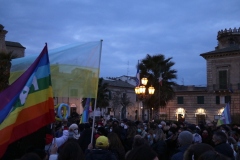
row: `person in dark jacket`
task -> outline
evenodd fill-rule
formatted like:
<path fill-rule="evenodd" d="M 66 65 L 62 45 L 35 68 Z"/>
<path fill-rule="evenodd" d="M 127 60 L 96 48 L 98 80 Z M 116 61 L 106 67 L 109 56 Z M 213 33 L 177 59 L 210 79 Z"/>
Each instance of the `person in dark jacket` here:
<path fill-rule="evenodd" d="M 138 146 L 133 148 L 129 153 L 129 154 L 126 155 L 126 160 L 159 160 L 156 152 L 155 152 L 151 149 L 149 145 L 145 144 Z"/>
<path fill-rule="evenodd" d="M 167 156 L 167 145 L 165 141 L 164 142 L 165 136 L 162 130 L 163 129 L 158 128 L 159 129 L 156 129 L 154 134 L 153 135 L 154 140 L 152 145 L 151 146 L 152 149 L 158 154 L 158 158 L 162 160 L 164 160 L 168 159 Z"/>
<path fill-rule="evenodd" d="M 136 126 L 130 126 L 127 130 L 127 134 L 126 138 L 123 142 L 124 147 L 126 152 L 127 152 L 132 149 L 132 147 L 135 135 L 137 134 L 137 130 Z"/>
<path fill-rule="evenodd" d="M 85 152 L 85 151 L 88 147 L 89 143 L 91 142 L 91 138 L 92 130 L 91 128 L 88 128 L 84 130 L 78 140 L 78 142 L 83 152 Z"/>
<path fill-rule="evenodd" d="M 214 151 L 214 149 L 211 145 L 203 143 L 196 143 L 192 145 L 185 151 L 184 156 L 184 160 L 198 160 L 199 157 L 204 153 L 208 151 Z"/>
<path fill-rule="evenodd" d="M 109 144 L 108 138 L 104 136 L 99 136 L 96 140 L 95 147 L 97 148 L 93 149 L 91 142 L 88 147 L 88 148 L 85 152 L 85 160 L 117 160 L 116 156 L 112 152 L 108 150 Z"/>
<path fill-rule="evenodd" d="M 214 146 L 214 144 L 212 140 L 212 136 L 210 132 L 209 134 L 209 131 L 207 129 L 203 129 L 201 136 L 202 136 L 202 143 L 204 143 L 208 144 L 212 146 Z"/>
<path fill-rule="evenodd" d="M 227 136 L 224 132 L 220 131 L 218 131 L 214 133 L 213 138 L 214 139 L 212 139 L 215 145 L 214 149 L 219 153 L 224 155 L 229 158 L 233 160 L 235 159 L 234 157 L 234 153 L 232 148 L 231 147 L 227 142 Z"/>
<path fill-rule="evenodd" d="M 178 152 L 174 154 L 171 158 L 171 160 L 183 160 L 184 154 L 187 149 L 191 146 L 193 140 L 193 136 L 191 132 L 187 131 L 183 131 L 179 134 L 178 139 L 178 141 L 180 146 L 177 151 Z"/>

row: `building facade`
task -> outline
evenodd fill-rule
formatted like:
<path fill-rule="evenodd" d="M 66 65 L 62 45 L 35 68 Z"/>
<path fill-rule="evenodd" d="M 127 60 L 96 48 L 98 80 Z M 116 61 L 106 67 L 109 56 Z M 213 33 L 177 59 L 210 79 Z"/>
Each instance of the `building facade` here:
<path fill-rule="evenodd" d="M 17 58 L 24 57 L 25 53 L 25 50 L 26 48 L 22 46 L 19 42 L 5 41 L 6 33 L 7 35 L 8 31 L 4 29 L 4 26 L 0 24 L 0 51 L 7 52 L 13 52 L 14 55 L 17 55 Z"/>
<path fill-rule="evenodd" d="M 22 46 L 19 42 L 5 41 L 7 51 L 10 52 L 14 52 L 12 53 L 17 55 L 17 58 L 20 58 L 25 56 L 25 50 L 26 48 Z"/>
<path fill-rule="evenodd" d="M 199 55 L 206 60 L 207 70 L 207 87 L 187 86 L 176 86 L 174 87 L 176 95 L 174 99 L 168 103 L 167 107 L 158 111 L 159 115 L 164 115 L 170 120 L 177 120 L 180 118 L 184 118 L 188 122 L 197 124 L 201 121 L 217 121 L 227 103 L 231 104 L 230 105 L 230 109 L 231 113 L 232 121 L 236 123 L 240 120 L 240 29 L 231 29 L 227 29 L 219 31 L 217 36 L 218 44 L 214 51 L 206 52 Z"/>
<path fill-rule="evenodd" d="M 110 101 L 109 105 L 110 106 L 105 109 L 103 109 L 104 115 L 107 116 L 112 116 L 118 119 L 127 118 L 133 120 L 137 119 L 138 115 L 137 116 L 138 110 L 136 102 L 136 95 L 134 90 L 135 86 L 129 83 L 118 78 L 113 78 L 111 79 L 106 79 L 102 82 L 108 84 L 109 96 Z M 121 104 L 123 101 L 124 97 L 129 100 L 129 102 L 127 106 L 125 111 L 124 112 L 123 107 Z"/>

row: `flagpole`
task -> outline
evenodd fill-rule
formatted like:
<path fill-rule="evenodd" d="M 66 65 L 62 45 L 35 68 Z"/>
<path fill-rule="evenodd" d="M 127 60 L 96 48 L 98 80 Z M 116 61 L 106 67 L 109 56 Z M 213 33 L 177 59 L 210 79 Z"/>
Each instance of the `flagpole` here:
<path fill-rule="evenodd" d="M 160 84 L 161 86 L 160 82 L 158 82 L 159 86 L 159 116 L 161 113 L 161 103 L 160 90 Z M 159 78 L 161 77 L 161 66 L 160 69 L 160 73 Z M 160 79 L 157 80 L 159 81 Z"/>
<path fill-rule="evenodd" d="M 93 143 L 93 135 L 94 129 L 95 117 L 96 105 L 97 101 L 97 97 L 96 95 L 94 106 L 93 117 L 92 128 L 91 139 L 91 143 Z M 99 83 L 100 67 L 101 58 L 102 50 L 102 44 L 103 40 L 100 40 L 101 45 L 100 46 L 100 54 L 99 58 L 98 73 L 98 81 L 97 82 Z M 98 84 L 97 85 L 98 87 Z"/>
<path fill-rule="evenodd" d="M 159 84 L 159 113 L 160 111 L 159 116 L 161 114 L 161 110 L 160 99 L 160 82 Z"/>
<path fill-rule="evenodd" d="M 140 104 L 139 97 L 137 97 L 138 103 L 138 120 L 139 122 L 141 118 L 140 115 L 141 110 L 140 109 Z M 141 82 L 140 78 L 139 67 L 139 61 L 138 59 L 137 72 L 137 78 L 139 78 L 138 81 L 139 79 L 139 83 L 137 87 L 139 87 Z M 138 95 L 137 94 L 137 96 L 138 96 Z"/>

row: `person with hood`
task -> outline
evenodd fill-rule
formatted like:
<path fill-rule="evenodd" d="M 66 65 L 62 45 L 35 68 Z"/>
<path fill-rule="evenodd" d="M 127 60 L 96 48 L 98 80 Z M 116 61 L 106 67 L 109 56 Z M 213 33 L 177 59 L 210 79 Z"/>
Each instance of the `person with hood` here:
<path fill-rule="evenodd" d="M 79 139 L 80 135 L 79 133 L 78 126 L 78 125 L 74 123 L 70 125 L 69 128 L 69 138 Z"/>
<path fill-rule="evenodd" d="M 109 146 L 109 142 L 107 137 L 103 136 L 99 136 L 96 140 L 95 146 L 94 150 L 92 144 L 90 143 L 87 150 L 85 152 L 85 160 L 117 160 L 116 156 L 112 152 L 108 150 Z"/>
<path fill-rule="evenodd" d="M 171 158 L 171 160 L 183 160 L 184 154 L 187 149 L 191 146 L 193 140 L 193 136 L 191 132 L 187 131 L 183 131 L 179 134 L 178 138 L 179 148 L 177 149 L 177 153 L 174 154 Z"/>

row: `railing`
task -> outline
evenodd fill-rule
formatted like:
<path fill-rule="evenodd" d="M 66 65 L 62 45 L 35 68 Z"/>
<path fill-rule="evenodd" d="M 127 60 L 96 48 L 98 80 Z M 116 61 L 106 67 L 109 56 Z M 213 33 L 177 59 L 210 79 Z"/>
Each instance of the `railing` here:
<path fill-rule="evenodd" d="M 210 90 L 217 91 L 215 90 L 221 91 L 225 91 L 232 92 L 236 90 L 240 90 L 240 83 L 234 84 L 228 83 L 230 84 L 216 84 L 205 86 L 197 86 L 193 85 L 189 86 L 180 85 L 176 86 L 173 86 L 174 91 L 201 91 L 208 90 L 212 91 Z"/>
<path fill-rule="evenodd" d="M 240 83 L 234 84 L 228 83 L 230 84 L 213 84 L 212 86 L 208 86 L 208 90 L 227 90 L 231 92 L 234 90 L 240 90 Z"/>
<path fill-rule="evenodd" d="M 203 91 L 207 89 L 207 87 L 205 86 L 199 86 L 191 85 L 187 86 L 181 85 L 177 85 L 179 86 L 175 86 L 172 88 L 176 91 Z"/>

